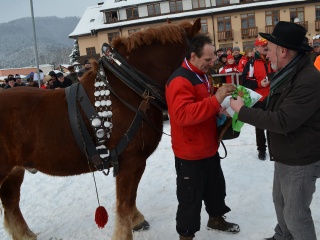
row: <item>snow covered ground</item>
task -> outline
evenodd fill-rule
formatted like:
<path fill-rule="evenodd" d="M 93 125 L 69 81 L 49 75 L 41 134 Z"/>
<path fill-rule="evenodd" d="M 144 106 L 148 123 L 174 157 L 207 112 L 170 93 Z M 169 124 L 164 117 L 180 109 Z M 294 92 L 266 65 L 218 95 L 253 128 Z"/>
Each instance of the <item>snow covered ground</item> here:
<path fill-rule="evenodd" d="M 107 210 L 109 214 L 109 221 L 104 229 L 99 229 L 94 221 L 94 215 L 97 204 L 94 182 L 91 174 L 69 177 L 50 177 L 40 173 L 34 175 L 26 173 L 21 195 L 21 210 L 30 228 L 39 235 L 38 240 L 110 240 L 113 232 L 115 215 L 114 211 L 115 201 L 115 180 L 111 174 L 107 177 L 97 171 L 95 175 L 98 187 L 100 202 Z M 226 204 L 233 210 L 227 216 L 227 220 L 238 223 L 241 229 L 240 233 L 232 235 L 216 231 L 207 231 L 206 226 L 208 217 L 203 207 L 201 229 L 196 235 L 196 240 L 259 240 L 273 235 L 273 230 L 276 223 L 276 219 L 271 196 L 273 172 L 273 163 L 269 161 L 261 161 L 257 159 L 254 128 L 246 124 L 243 128 L 239 139 L 224 142 L 228 150 L 228 157 L 222 161 L 222 167 L 226 178 L 227 190 Z M 169 136 L 163 135 L 162 139 L 158 148 L 147 162 L 146 170 L 139 185 L 137 205 L 151 226 L 149 230 L 134 233 L 134 240 L 173 240 L 178 238 L 175 228 L 175 218 L 177 203 L 175 192 L 175 175 L 174 160 Z M 317 232 L 318 238 L 320 238 L 320 189 L 315 193 L 312 207 L 313 216 Z M 0 225 L 0 240 L 11 240 L 4 230 L 2 225 L 3 219 Z M 169 122 L 164 122 L 164 132 L 170 133 Z M 220 149 L 220 154 L 223 155 L 223 149 Z M 319 189 L 320 180 L 316 184 Z"/>

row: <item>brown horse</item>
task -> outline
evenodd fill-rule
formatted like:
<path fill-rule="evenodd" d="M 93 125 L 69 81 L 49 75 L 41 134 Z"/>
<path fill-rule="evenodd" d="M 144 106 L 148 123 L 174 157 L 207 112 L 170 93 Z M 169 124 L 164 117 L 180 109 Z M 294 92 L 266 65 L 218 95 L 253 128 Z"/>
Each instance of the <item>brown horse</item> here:
<path fill-rule="evenodd" d="M 89 172 L 95 170 L 93 164 L 88 162 L 86 155 L 79 148 L 73 135 L 68 115 L 68 109 L 65 91 L 61 89 L 47 90 L 20 87 L 2 91 L 0 95 L 1 108 L 0 143 L 0 195 L 4 211 L 4 227 L 14 240 L 36 240 L 37 236 L 29 228 L 23 217 L 19 207 L 20 193 L 20 188 L 23 181 L 26 168 L 34 168 L 46 174 L 54 176 L 71 176 Z M 139 182 L 144 171 L 147 159 L 157 147 L 162 135 L 162 111 L 150 104 L 146 112 L 148 122 L 144 119 L 138 130 L 129 144 L 119 157 L 119 172 L 116 178 L 116 221 L 113 240 L 128 240 L 133 238 L 132 229 L 139 227 L 145 222 L 144 216 L 139 212 L 136 206 L 136 195 Z M 185 55 L 188 46 L 187 41 L 193 37 L 200 29 L 200 18 L 193 24 L 185 22 L 177 25 L 169 24 L 136 33 L 127 38 L 120 38 L 113 41 L 113 46 L 128 63 L 164 87 L 166 81 L 170 75 L 181 63 Z M 111 94 L 113 116 L 112 121 L 113 125 L 111 136 L 106 143 L 108 149 L 113 149 L 128 130 L 135 115 L 119 98 L 136 108 L 138 108 L 143 98 L 118 79 L 108 69 L 104 68 L 105 74 L 109 83 L 116 92 L 118 97 Z M 95 80 L 100 68 L 97 62 L 92 61 L 92 70 L 86 73 L 81 83 L 91 103 L 95 104 L 94 91 Z"/>

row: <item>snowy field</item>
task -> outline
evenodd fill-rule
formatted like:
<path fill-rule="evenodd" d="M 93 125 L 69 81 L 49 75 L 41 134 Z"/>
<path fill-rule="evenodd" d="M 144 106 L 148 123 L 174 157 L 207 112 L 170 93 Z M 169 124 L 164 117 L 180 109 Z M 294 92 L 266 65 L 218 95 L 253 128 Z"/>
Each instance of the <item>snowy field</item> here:
<path fill-rule="evenodd" d="M 109 214 L 109 221 L 104 229 L 98 229 L 94 219 L 94 214 L 98 205 L 92 175 L 88 174 L 71 177 L 50 177 L 40 173 L 33 175 L 27 172 L 22 186 L 21 203 L 21 210 L 31 230 L 38 234 L 38 240 L 110 240 L 113 232 L 115 215 L 114 211 L 115 201 L 115 180 L 112 176 L 112 171 L 108 178 L 99 172 L 95 173 L 101 203 L 107 210 Z M 196 235 L 196 240 L 259 240 L 273 235 L 276 219 L 272 201 L 272 195 L 273 163 L 269 161 L 261 161 L 257 159 L 254 130 L 253 126 L 245 125 L 239 138 L 231 141 L 225 141 L 228 151 L 228 157 L 222 161 L 222 167 L 226 178 L 227 190 L 226 204 L 233 210 L 227 216 L 227 220 L 238 223 L 241 229 L 240 233 L 232 235 L 216 231 L 207 231 L 206 226 L 208 217 L 203 206 L 202 213 L 201 229 Z M 137 206 L 150 224 L 150 230 L 134 233 L 134 240 L 173 240 L 178 238 L 175 228 L 175 218 L 177 203 L 175 192 L 175 175 L 174 160 L 169 136 L 163 135 L 162 139 L 158 148 L 147 162 L 147 166 L 138 189 Z M 315 193 L 312 205 L 313 216 L 319 240 L 320 238 L 320 190 Z M 0 240 L 11 240 L 3 228 L 3 215 L 0 226 Z M 170 134 L 170 125 L 165 121 L 163 130 Z M 224 155 L 222 147 L 219 154 Z M 316 184 L 319 189 L 320 180 Z"/>

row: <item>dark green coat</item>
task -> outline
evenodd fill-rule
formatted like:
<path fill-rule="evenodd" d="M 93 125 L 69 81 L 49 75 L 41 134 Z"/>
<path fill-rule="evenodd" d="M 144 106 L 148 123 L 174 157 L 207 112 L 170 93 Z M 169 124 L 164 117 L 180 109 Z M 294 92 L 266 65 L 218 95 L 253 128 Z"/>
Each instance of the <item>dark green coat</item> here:
<path fill-rule="evenodd" d="M 270 156 L 271 160 L 290 165 L 306 165 L 320 160 L 320 73 L 311 63 L 308 56 L 306 54 L 296 65 L 285 81 L 272 93 L 269 96 L 269 103 L 266 110 L 257 109 L 242 107 L 239 113 L 239 120 L 250 124 L 262 129 L 266 129 Z"/>

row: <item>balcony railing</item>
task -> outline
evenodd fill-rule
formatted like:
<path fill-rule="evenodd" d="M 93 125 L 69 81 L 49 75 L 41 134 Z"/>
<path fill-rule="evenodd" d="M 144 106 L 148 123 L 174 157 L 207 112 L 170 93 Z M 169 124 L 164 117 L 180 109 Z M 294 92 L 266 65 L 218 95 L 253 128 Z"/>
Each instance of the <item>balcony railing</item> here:
<path fill-rule="evenodd" d="M 316 20 L 315 21 L 315 31 L 320 31 L 320 19 Z"/>
<path fill-rule="evenodd" d="M 234 39 L 233 34 L 233 30 L 229 30 L 227 31 L 218 31 L 218 41 L 226 41 L 230 40 L 232 41 Z"/>
<path fill-rule="evenodd" d="M 265 26 L 265 33 L 270 34 L 273 32 L 274 26 L 272 25 L 268 25 L 270 26 Z"/>
<path fill-rule="evenodd" d="M 299 21 L 301 22 L 298 22 L 296 23 L 302 25 L 308 32 L 308 21 Z"/>
<path fill-rule="evenodd" d="M 247 38 L 254 38 L 258 37 L 258 27 L 250 27 L 252 28 L 241 29 L 241 33 L 242 39 Z"/>

